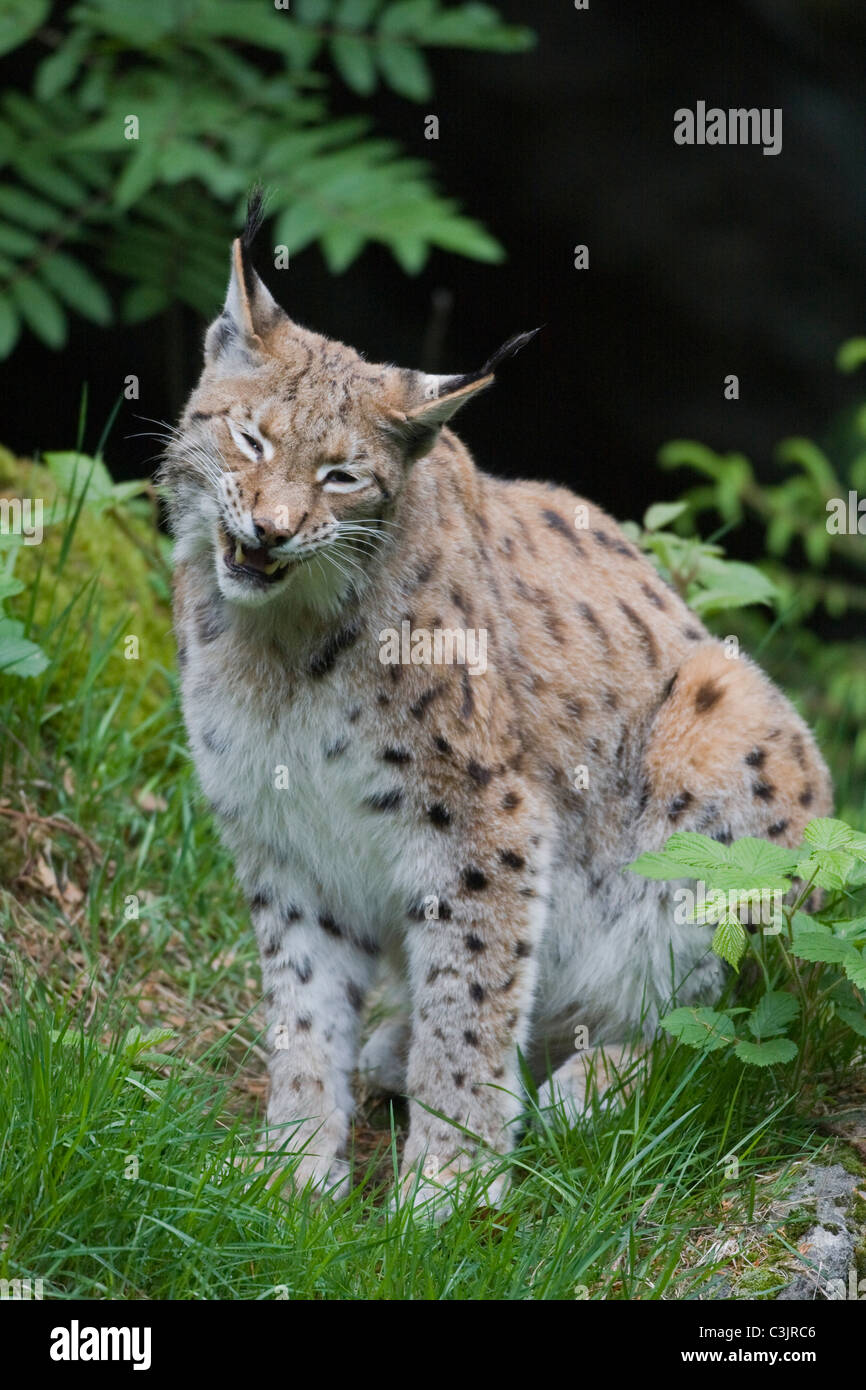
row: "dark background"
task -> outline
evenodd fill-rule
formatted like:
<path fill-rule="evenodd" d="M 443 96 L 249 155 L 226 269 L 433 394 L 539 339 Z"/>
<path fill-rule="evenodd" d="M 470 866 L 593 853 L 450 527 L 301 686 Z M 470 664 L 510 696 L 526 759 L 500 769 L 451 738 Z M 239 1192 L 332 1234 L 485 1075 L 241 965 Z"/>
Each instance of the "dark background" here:
<path fill-rule="evenodd" d="M 833 354 L 843 339 L 865 331 L 866 9 L 860 0 L 750 0 L 636 4 L 636 0 L 575 11 L 571 0 L 502 0 L 502 14 L 537 29 L 538 48 L 520 56 L 435 52 L 436 95 L 424 108 L 383 92 L 369 103 L 382 128 L 437 165 L 443 187 L 500 237 L 509 259 L 495 267 L 436 252 L 422 276 L 409 280 L 383 248 L 369 248 L 342 277 L 330 277 L 316 248 L 296 256 L 289 271 L 263 273 L 290 313 L 302 323 L 353 344 L 371 359 L 452 372 L 477 367 L 501 341 L 517 330 L 545 324 L 541 337 L 501 370 L 498 387 L 461 416 L 459 429 L 482 466 L 500 474 L 548 476 L 585 492 L 620 516 L 635 516 L 654 498 L 672 495 L 681 482 L 654 467 L 657 447 L 669 437 L 695 437 L 719 449 L 740 448 L 771 478 L 771 445 L 787 433 L 821 437 L 830 413 L 857 390 L 833 368 Z M 89 383 L 88 440 L 92 448 L 129 372 L 141 377 L 141 400 L 123 407 L 106 452 L 118 478 L 146 473 L 153 443 L 129 436 L 144 428 L 133 415 L 172 419 L 198 374 L 203 323 L 180 308 L 134 329 L 97 330 L 77 320 L 63 360 L 28 337 L 4 369 L 3 442 L 20 453 L 74 445 L 82 384 Z M 756 147 L 680 147 L 673 141 L 673 112 L 702 100 L 711 105 L 783 108 L 783 152 L 772 158 Z M 740 376 L 740 401 L 725 401 L 722 387 L 726 373 Z M 423 139 L 427 110 L 440 117 L 440 141 Z M 430 307 L 443 290 L 452 296 L 450 315 L 437 318 Z M 573 269 L 575 244 L 589 245 L 590 270 Z M 357 99 L 336 84 L 335 101 L 346 111 L 359 109 Z M 7 63 L 0 74 L 8 84 L 27 79 Z"/>

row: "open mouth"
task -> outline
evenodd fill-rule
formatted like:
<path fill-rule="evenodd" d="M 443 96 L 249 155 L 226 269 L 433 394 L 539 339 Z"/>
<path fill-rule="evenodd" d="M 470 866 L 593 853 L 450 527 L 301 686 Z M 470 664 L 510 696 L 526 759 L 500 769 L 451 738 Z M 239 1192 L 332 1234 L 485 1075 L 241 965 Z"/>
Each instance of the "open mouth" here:
<path fill-rule="evenodd" d="M 292 566 L 297 562 L 291 558 L 275 556 L 268 547 L 251 547 L 233 539 L 220 527 L 220 540 L 224 565 L 231 576 L 262 587 L 275 584 L 284 579 Z"/>

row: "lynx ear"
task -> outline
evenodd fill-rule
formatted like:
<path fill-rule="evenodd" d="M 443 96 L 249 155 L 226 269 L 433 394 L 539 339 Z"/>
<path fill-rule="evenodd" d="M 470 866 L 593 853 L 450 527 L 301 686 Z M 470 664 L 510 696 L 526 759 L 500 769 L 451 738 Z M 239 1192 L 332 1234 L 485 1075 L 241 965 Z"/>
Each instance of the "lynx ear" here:
<path fill-rule="evenodd" d="M 226 300 L 221 314 L 209 328 L 205 341 L 205 358 L 212 359 L 233 351 L 263 347 L 262 338 L 287 316 L 270 294 L 252 265 L 250 249 L 263 215 L 261 191 L 257 190 L 250 197 L 244 231 L 232 244 L 231 270 Z"/>
<path fill-rule="evenodd" d="M 464 404 L 493 383 L 496 369 L 502 362 L 516 353 L 541 331 L 536 329 L 512 337 L 495 352 L 477 372 L 460 375 L 444 376 L 420 373 L 414 374 L 413 393 L 424 398 L 394 420 L 394 427 L 404 438 L 409 458 L 420 458 L 431 447 L 439 430 Z"/>

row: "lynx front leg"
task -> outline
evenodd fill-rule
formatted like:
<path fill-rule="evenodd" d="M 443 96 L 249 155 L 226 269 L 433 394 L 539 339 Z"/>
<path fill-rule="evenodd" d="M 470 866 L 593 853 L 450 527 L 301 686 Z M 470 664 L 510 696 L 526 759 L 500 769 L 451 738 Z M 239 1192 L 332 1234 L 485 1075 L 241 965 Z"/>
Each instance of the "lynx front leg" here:
<path fill-rule="evenodd" d="M 310 1182 L 325 1187 L 346 1168 L 335 1160 L 346 1139 L 352 1110 L 350 1078 L 356 1059 L 360 1014 L 371 977 L 376 951 L 374 943 L 355 940 L 348 927 L 314 908 L 255 900 L 252 904 L 267 1003 L 270 1088 L 266 1130 L 260 1146 L 269 1152 L 304 1153 L 293 1175 L 298 1188 Z"/>
<path fill-rule="evenodd" d="M 428 894 L 413 915 L 406 934 L 413 1002 L 413 1027 L 407 1079 L 410 1102 L 410 1127 L 403 1158 L 403 1187 L 420 1204 L 438 1198 L 436 1215 L 448 1214 L 440 1191 L 485 1154 L 505 1154 L 513 1143 L 513 1125 L 521 1110 L 517 1048 L 525 1046 L 536 971 L 535 961 L 544 921 L 548 852 L 537 836 L 512 824 L 501 848 L 466 854 L 456 878 L 452 870 L 448 892 Z M 491 1186 L 486 1199 L 493 1204 L 499 1192 Z M 501 1192 L 505 1182 L 499 1178 L 494 1186 Z M 427 1181 L 418 1187 L 419 1171 Z"/>

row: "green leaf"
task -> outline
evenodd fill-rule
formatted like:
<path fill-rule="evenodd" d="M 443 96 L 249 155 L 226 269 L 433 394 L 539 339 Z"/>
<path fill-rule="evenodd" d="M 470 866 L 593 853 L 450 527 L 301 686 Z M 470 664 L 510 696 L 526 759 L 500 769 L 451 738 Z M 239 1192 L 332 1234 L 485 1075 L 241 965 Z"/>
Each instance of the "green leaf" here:
<path fill-rule="evenodd" d="M 690 606 L 702 616 L 753 604 L 773 605 L 779 597 L 779 589 L 762 571 L 751 565 L 742 562 L 723 560 L 713 556 L 706 556 L 701 558 L 695 583 L 689 590 L 688 599 Z"/>
<path fill-rule="evenodd" d="M 798 958 L 814 962 L 841 964 L 852 958 L 856 962 L 862 961 L 859 953 L 849 942 L 829 934 L 806 930 L 795 933 L 792 946 L 793 952 Z"/>
<path fill-rule="evenodd" d="M 800 1014 L 800 1002 L 791 994 L 784 991 L 769 991 L 764 994 L 748 1019 L 748 1027 L 757 1039 L 766 1039 L 776 1034 L 784 1032 L 788 1025 Z"/>
<path fill-rule="evenodd" d="M 839 370 L 850 374 L 857 370 L 866 360 L 866 338 L 859 337 L 848 340 L 839 347 L 836 357 L 836 364 Z"/>
<path fill-rule="evenodd" d="M 414 101 L 427 101 L 432 94 L 433 85 L 429 67 L 422 53 L 406 44 L 384 41 L 377 45 L 376 57 L 383 76 L 390 87 L 398 94 Z"/>
<path fill-rule="evenodd" d="M 850 872 L 856 861 L 845 851 L 829 851 L 825 850 L 809 856 L 798 863 L 797 875 L 806 882 L 812 882 L 819 887 L 835 890 L 843 888 L 848 881 Z"/>
<path fill-rule="evenodd" d="M 738 1041 L 733 1050 L 739 1060 L 752 1065 L 767 1066 L 791 1061 L 798 1053 L 797 1045 L 789 1038 L 777 1037 L 764 1042 L 755 1043 L 744 1040 Z"/>
<path fill-rule="evenodd" d="M 343 80 L 350 89 L 363 96 L 370 95 L 376 88 L 378 80 L 371 44 L 366 40 L 351 35 L 335 34 L 330 41 L 330 53 L 335 66 Z"/>
<path fill-rule="evenodd" d="M 168 308 L 171 302 L 171 297 L 167 291 L 159 286 L 148 284 L 140 284 L 132 287 L 125 293 L 121 303 L 121 316 L 124 322 L 132 324 L 140 322 L 163 312 Z"/>
<path fill-rule="evenodd" d="M 334 274 L 341 274 L 363 249 L 365 238 L 363 234 L 350 227 L 334 226 L 324 233 L 320 240 L 329 269 Z"/>
<path fill-rule="evenodd" d="M 4 0 L 0 15 L 0 55 L 7 53 L 25 42 L 45 21 L 51 9 L 51 0 Z"/>
<path fill-rule="evenodd" d="M 0 617 L 0 671 L 7 675 L 36 676 L 46 669 L 49 663 L 49 658 L 36 644 L 23 637 L 24 626 L 22 622 L 5 617 Z"/>
<path fill-rule="evenodd" d="M 146 143 L 140 143 L 131 155 L 116 184 L 114 202 L 119 211 L 128 210 L 159 178 L 162 151 L 154 136 L 150 135 Z"/>
<path fill-rule="evenodd" d="M 12 301 L 6 294 L 0 297 L 0 359 L 7 357 L 15 347 L 20 333 L 20 318 Z"/>
<path fill-rule="evenodd" d="M 333 18 L 334 26 L 358 30 L 364 28 L 379 10 L 382 0 L 339 0 Z"/>
<path fill-rule="evenodd" d="M 41 271 L 44 278 L 62 299 L 86 318 L 101 325 L 107 325 L 112 320 L 112 307 L 108 294 L 86 266 L 66 252 L 55 251 L 41 264 Z"/>
<path fill-rule="evenodd" d="M 44 199 L 36 197 L 25 190 L 12 185 L 0 186 L 0 214 L 20 223 L 37 232 L 52 231 L 58 227 L 65 215 L 54 204 Z"/>
<path fill-rule="evenodd" d="M 738 970 L 739 962 L 745 952 L 747 943 L 746 933 L 738 918 L 730 914 L 726 914 L 724 918 L 720 921 L 714 933 L 712 941 L 712 950 L 722 959 L 729 963 L 734 970 Z"/>
<path fill-rule="evenodd" d="M 850 1006 L 836 1005 L 836 1013 L 843 1022 L 861 1037 L 866 1037 L 866 1011 L 859 1010 Z"/>
<path fill-rule="evenodd" d="M 12 596 L 23 591 L 26 587 L 24 582 L 10 575 L 0 575 L 0 601 Z"/>
<path fill-rule="evenodd" d="M 435 0 L 391 0 L 382 14 L 378 32 L 389 36 L 406 35 L 417 36 L 434 16 L 437 8 Z"/>
<path fill-rule="evenodd" d="M 846 848 L 853 837 L 854 833 L 847 824 L 837 819 L 827 817 L 814 819 L 803 829 L 804 841 L 816 851 L 832 851 Z"/>
<path fill-rule="evenodd" d="M 734 884 L 719 884 L 723 886 L 742 887 L 745 892 L 752 888 L 785 891 L 789 886 L 788 879 L 794 872 L 798 862 L 797 851 L 754 837 L 745 837 L 734 842 L 728 849 L 728 858 L 731 872 L 738 881 Z"/>
<path fill-rule="evenodd" d="M 67 333 L 67 323 L 65 315 L 56 298 L 34 276 L 24 276 L 12 282 L 11 291 L 23 319 L 35 334 L 47 345 L 56 349 L 65 344 Z"/>
<path fill-rule="evenodd" d="M 688 509 L 689 504 L 683 500 L 677 502 L 657 503 L 650 506 L 643 517 L 643 525 L 646 530 L 653 531 L 665 528 L 669 523 Z"/>
<path fill-rule="evenodd" d="M 729 1045 L 735 1041 L 736 1035 L 733 1022 L 728 1016 L 706 1007 L 686 1007 L 677 1009 L 660 1020 L 661 1026 L 674 1037 L 687 1045 L 703 1051 L 714 1051 Z"/>
<path fill-rule="evenodd" d="M 853 954 L 846 957 L 843 963 L 846 975 L 855 987 L 862 990 L 866 990 L 866 957 L 859 951 L 852 947 Z"/>
<path fill-rule="evenodd" d="M 73 451 L 50 452 L 44 455 L 44 460 L 62 492 L 68 496 L 79 496 L 86 486 L 86 504 L 102 509 L 114 501 L 114 486 L 109 472 L 103 461 Z"/>
<path fill-rule="evenodd" d="M 67 88 L 75 76 L 87 53 L 92 40 L 92 34 L 85 28 L 79 28 L 72 31 L 68 38 L 49 56 L 40 63 L 37 69 L 34 84 L 34 93 L 40 101 L 49 101 Z"/>

